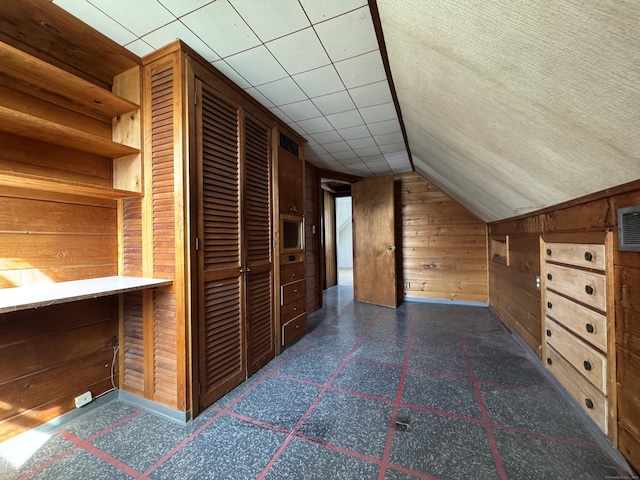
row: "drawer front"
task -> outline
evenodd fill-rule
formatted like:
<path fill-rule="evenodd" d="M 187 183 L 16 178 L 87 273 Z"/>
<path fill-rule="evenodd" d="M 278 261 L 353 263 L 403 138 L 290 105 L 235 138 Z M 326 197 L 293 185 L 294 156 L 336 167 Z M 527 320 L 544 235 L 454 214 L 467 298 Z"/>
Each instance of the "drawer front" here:
<path fill-rule="evenodd" d="M 594 269 L 605 270 L 605 246 L 600 244 L 581 244 L 559 243 L 545 243 L 546 259 L 550 261 L 585 267 Z"/>
<path fill-rule="evenodd" d="M 606 395 L 607 391 L 607 360 L 605 356 L 561 327 L 551 320 L 547 318 L 545 321 L 545 332 L 547 344 L 550 345 L 561 355 L 579 372 L 593 384 L 597 388 Z"/>
<path fill-rule="evenodd" d="M 547 357 L 544 361 L 546 366 L 566 389 L 569 393 L 606 435 L 608 432 L 608 424 L 607 420 L 608 410 L 608 401 L 601 393 L 579 375 L 567 362 L 562 359 L 560 355 L 551 348 L 547 348 Z"/>
<path fill-rule="evenodd" d="M 282 345 L 286 344 L 296 337 L 306 332 L 307 326 L 307 321 L 306 314 L 302 314 L 282 326 Z"/>
<path fill-rule="evenodd" d="M 280 270 L 280 284 L 283 285 L 296 281 L 305 279 L 305 268 L 304 263 L 300 263 L 292 264 L 282 266 Z"/>
<path fill-rule="evenodd" d="M 282 305 L 285 305 L 300 299 L 306 298 L 306 280 L 301 280 L 301 281 L 290 283 L 282 286 Z"/>
<path fill-rule="evenodd" d="M 301 298 L 290 303 L 286 304 L 281 307 L 281 324 L 283 324 L 305 312 L 306 310 L 306 298 Z"/>
<path fill-rule="evenodd" d="M 551 291 L 546 291 L 546 314 L 596 347 L 605 352 L 607 351 L 607 323 L 606 316 L 596 312 L 565 298 Z"/>
<path fill-rule="evenodd" d="M 546 287 L 562 293 L 583 303 L 594 307 L 602 311 L 606 311 L 606 283 L 604 275 L 551 264 L 547 264 L 546 267 L 547 274 L 545 280 Z"/>

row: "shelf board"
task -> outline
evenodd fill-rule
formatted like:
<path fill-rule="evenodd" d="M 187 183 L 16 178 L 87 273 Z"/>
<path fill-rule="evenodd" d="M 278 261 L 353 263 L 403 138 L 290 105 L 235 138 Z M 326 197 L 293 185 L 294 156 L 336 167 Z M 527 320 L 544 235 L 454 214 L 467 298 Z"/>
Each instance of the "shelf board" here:
<path fill-rule="evenodd" d="M 171 285 L 173 280 L 120 276 L 111 276 L 82 280 L 0 289 L 0 314 L 36 308 L 88 299 L 151 288 Z"/>
<path fill-rule="evenodd" d="M 6 44 L 0 42 L 0 72 L 38 89 L 53 93 L 64 98 L 72 104 L 81 106 L 109 118 L 139 109 L 139 105 L 94 84 Z"/>
<path fill-rule="evenodd" d="M 21 112 L 0 106 L 0 130 L 5 132 L 64 147 L 104 157 L 115 158 L 140 153 L 138 149 L 114 142 L 110 139 L 96 135 Z"/>

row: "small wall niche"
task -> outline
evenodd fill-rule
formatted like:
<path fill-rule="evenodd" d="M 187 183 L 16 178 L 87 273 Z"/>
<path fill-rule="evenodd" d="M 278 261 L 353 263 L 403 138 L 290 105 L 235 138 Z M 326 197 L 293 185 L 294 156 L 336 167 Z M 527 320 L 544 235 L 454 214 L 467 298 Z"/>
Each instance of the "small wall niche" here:
<path fill-rule="evenodd" d="M 508 266 L 510 265 L 509 256 L 509 235 L 491 235 L 489 245 L 489 256 L 492 261 Z"/>

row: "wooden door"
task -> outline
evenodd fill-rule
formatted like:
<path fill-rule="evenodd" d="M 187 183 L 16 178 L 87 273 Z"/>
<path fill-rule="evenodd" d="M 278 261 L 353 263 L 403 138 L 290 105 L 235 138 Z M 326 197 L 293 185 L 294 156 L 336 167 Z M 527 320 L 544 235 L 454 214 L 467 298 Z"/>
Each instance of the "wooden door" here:
<path fill-rule="evenodd" d="M 247 115 L 244 123 L 243 140 L 244 162 L 243 230 L 245 238 L 246 302 L 247 354 L 248 376 L 254 373 L 275 357 L 275 343 L 273 305 L 273 282 L 271 186 L 270 130 Z"/>
<path fill-rule="evenodd" d="M 397 294 L 395 248 L 394 182 L 392 175 L 368 178 L 352 185 L 353 215 L 354 269 L 354 296 L 356 300 L 394 308 L 397 306 Z"/>
<path fill-rule="evenodd" d="M 324 232 L 325 274 L 325 282 L 324 289 L 337 285 L 338 281 L 337 274 L 337 257 L 336 234 L 336 220 L 335 197 L 333 193 L 323 190 L 324 195 L 323 200 L 324 210 L 323 214 L 324 218 Z"/>
<path fill-rule="evenodd" d="M 246 378 L 246 367 L 244 351 L 243 294 L 241 246 L 240 197 L 241 199 L 238 136 L 238 112 L 236 108 L 222 100 L 205 84 L 196 79 L 196 90 L 199 101 L 196 106 L 197 190 L 197 236 L 199 240 L 198 259 L 198 313 L 200 408 L 203 409 Z"/>

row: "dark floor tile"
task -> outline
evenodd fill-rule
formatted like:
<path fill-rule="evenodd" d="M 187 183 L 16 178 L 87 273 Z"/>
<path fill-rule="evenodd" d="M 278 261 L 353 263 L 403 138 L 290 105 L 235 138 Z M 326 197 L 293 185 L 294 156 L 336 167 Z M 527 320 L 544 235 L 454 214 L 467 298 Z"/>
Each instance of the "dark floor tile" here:
<path fill-rule="evenodd" d="M 419 479 L 423 476 L 416 476 L 388 468 L 385 475 L 385 480 L 414 480 Z"/>
<path fill-rule="evenodd" d="M 552 392 L 545 389 L 532 390 L 514 389 L 484 384 L 480 384 L 480 388 L 490 421 L 496 424 L 505 425 L 557 437 L 589 443 L 593 443 L 592 436 L 583 423 L 568 404 Z"/>
<path fill-rule="evenodd" d="M 87 439 L 127 416 L 137 411 L 138 408 L 125 402 L 116 400 L 106 404 L 104 408 L 99 408 L 88 413 L 74 420 L 63 427 L 63 429 L 83 440 Z"/>
<path fill-rule="evenodd" d="M 368 330 L 365 335 L 367 339 L 380 342 L 400 344 L 408 344 L 410 336 L 411 328 L 409 322 L 400 321 L 398 322 L 377 322 L 375 326 Z"/>
<path fill-rule="evenodd" d="M 413 368 L 433 372 L 469 377 L 469 370 L 467 360 L 464 355 L 425 348 L 417 347 L 413 347 L 411 350 L 408 364 L 409 368 Z"/>
<path fill-rule="evenodd" d="M 356 358 L 401 366 L 404 364 L 406 353 L 406 347 L 387 343 L 383 343 L 366 340 L 359 345 L 357 350 L 354 352 L 353 357 Z"/>
<path fill-rule="evenodd" d="M 274 377 L 269 377 L 263 381 L 230 409 L 235 412 L 254 419 L 288 430 L 292 429 L 311 405 L 320 392 L 321 388 L 295 381 Z"/>
<path fill-rule="evenodd" d="M 414 333 L 412 340 L 412 346 L 427 347 L 450 352 L 462 353 L 462 347 L 459 335 L 455 332 L 445 331 L 444 332 L 437 329 L 434 330 L 416 334 Z"/>
<path fill-rule="evenodd" d="M 341 392 L 327 391 L 300 428 L 299 433 L 323 443 L 331 444 L 372 457 L 381 459 L 383 454 L 393 410 L 392 404 Z"/>
<path fill-rule="evenodd" d="M 471 355 L 484 355 L 499 356 L 503 355 L 526 356 L 523 350 L 506 331 L 502 329 L 501 331 L 476 331 L 463 334 L 466 350 Z"/>
<path fill-rule="evenodd" d="M 236 401 L 242 395 L 254 387 L 254 385 L 264 381 L 264 377 L 263 372 L 259 372 L 254 375 L 214 402 L 213 405 L 215 407 L 224 408 L 228 408 L 230 404 Z"/>
<path fill-rule="evenodd" d="M 0 480 L 16 479 L 73 448 L 75 444 L 57 434 L 49 435 L 33 431 L 22 435 L 21 436 L 0 444 Z"/>
<path fill-rule="evenodd" d="M 119 480 L 130 479 L 131 477 L 112 465 L 86 451 L 81 449 L 77 449 L 29 478 L 37 480 L 54 480 L 67 479 L 100 480 L 108 479 Z"/>
<path fill-rule="evenodd" d="M 286 435 L 224 415 L 209 426 L 153 472 L 149 478 L 170 480 L 179 479 L 255 479 L 262 469 L 266 466 L 286 437 Z"/>
<path fill-rule="evenodd" d="M 517 433 L 494 429 L 494 433 L 505 469 L 509 478 L 528 480 L 569 478 L 585 480 L 595 480 L 623 478 L 609 458 L 597 449 L 589 449 L 532 437 Z"/>
<path fill-rule="evenodd" d="M 291 479 L 302 480 L 332 480 L 339 479 L 376 480 L 379 469 L 377 465 L 327 448 L 320 445 L 294 438 L 277 460 L 265 478 L 269 480 Z"/>
<path fill-rule="evenodd" d="M 326 383 L 336 371 L 343 361 L 341 358 L 313 352 L 302 352 L 295 356 L 295 361 L 286 362 L 281 367 L 277 369 L 276 373 L 287 376 L 315 382 L 322 384 Z"/>
<path fill-rule="evenodd" d="M 313 351 L 337 355 L 340 356 L 346 356 L 352 351 L 358 340 L 356 337 L 351 337 L 340 335 L 326 335 L 315 338 L 307 343 L 304 344 L 303 348 L 308 351 Z"/>
<path fill-rule="evenodd" d="M 346 364 L 332 384 L 333 386 L 347 390 L 353 391 L 390 399 L 395 399 L 398 393 L 399 383 L 402 371 L 401 368 L 368 363 L 351 360 Z"/>
<path fill-rule="evenodd" d="M 500 383 L 507 385 L 513 385 L 529 387 L 532 386 L 548 386 L 547 381 L 528 357 L 523 355 L 505 354 L 500 355 L 482 356 L 471 356 L 471 360 L 475 376 L 480 380 L 489 381 Z"/>
<path fill-rule="evenodd" d="M 473 384 L 470 380 L 435 375 L 408 370 L 402 394 L 402 403 L 414 405 L 473 418 L 481 418 L 481 413 Z"/>
<path fill-rule="evenodd" d="M 92 445 L 124 463 L 141 472 L 145 471 L 159 460 L 192 433 L 193 424 L 180 425 L 176 422 L 168 420 L 148 412 L 142 412 L 123 424 L 112 429 L 92 441 Z"/>
<path fill-rule="evenodd" d="M 442 479 L 489 479 L 498 478 L 494 460 L 485 427 L 482 425 L 407 408 L 401 408 L 397 416 L 407 419 L 410 426 L 406 432 L 395 431 L 389 459 L 390 463 Z"/>

